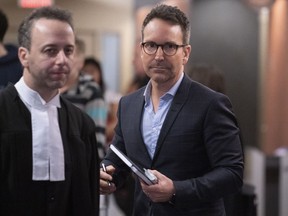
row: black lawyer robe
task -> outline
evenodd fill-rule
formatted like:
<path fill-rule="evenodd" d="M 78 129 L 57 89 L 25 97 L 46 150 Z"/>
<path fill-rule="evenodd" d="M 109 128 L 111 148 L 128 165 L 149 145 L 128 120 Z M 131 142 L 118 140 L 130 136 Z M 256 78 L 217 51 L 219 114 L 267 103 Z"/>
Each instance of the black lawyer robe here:
<path fill-rule="evenodd" d="M 65 167 L 65 181 L 52 182 L 48 181 L 32 181 L 32 143 L 31 116 L 29 111 L 21 100 L 14 86 L 10 85 L 5 89 L 0 92 L 0 215 L 11 216 L 95 216 L 99 215 L 99 178 L 98 157 L 94 123 L 90 117 L 61 97 L 61 108 L 58 109 L 59 123 L 64 147 Z"/>

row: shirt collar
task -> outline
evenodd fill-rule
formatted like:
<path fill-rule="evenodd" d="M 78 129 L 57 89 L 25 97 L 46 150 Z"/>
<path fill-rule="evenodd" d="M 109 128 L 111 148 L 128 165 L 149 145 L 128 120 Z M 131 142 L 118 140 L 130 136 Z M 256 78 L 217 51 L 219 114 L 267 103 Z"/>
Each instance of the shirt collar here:
<path fill-rule="evenodd" d="M 183 71 L 180 77 L 174 85 L 164 94 L 161 98 L 168 94 L 174 97 L 183 79 L 184 75 Z M 151 81 L 150 79 L 146 87 L 143 95 L 145 99 L 146 104 L 149 100 L 151 95 L 151 90 L 152 86 Z"/>
<path fill-rule="evenodd" d="M 25 82 L 23 78 L 23 76 L 15 85 L 16 88 L 22 100 L 23 100 L 28 104 L 31 106 L 36 108 L 37 107 L 41 108 L 52 105 L 53 106 L 55 106 L 59 108 L 61 107 L 60 102 L 60 95 L 58 90 L 58 94 L 52 98 L 49 102 L 46 102 L 39 94 L 39 93 L 30 88 Z"/>

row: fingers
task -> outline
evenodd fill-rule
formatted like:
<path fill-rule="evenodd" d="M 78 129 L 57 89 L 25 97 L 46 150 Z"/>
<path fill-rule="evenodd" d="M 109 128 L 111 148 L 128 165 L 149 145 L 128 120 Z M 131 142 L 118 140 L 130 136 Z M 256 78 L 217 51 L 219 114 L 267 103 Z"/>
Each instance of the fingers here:
<path fill-rule="evenodd" d="M 106 180 L 100 179 L 100 194 L 109 194 L 113 193 L 116 189 L 116 187 L 114 183 L 112 182 L 110 182 Z"/>
<path fill-rule="evenodd" d="M 114 173 L 109 170 L 108 171 L 108 166 L 106 171 L 107 172 L 103 171 L 102 167 L 100 170 L 100 178 L 107 181 L 112 181 L 113 179 L 112 174 Z"/>
<path fill-rule="evenodd" d="M 110 165 L 106 167 L 106 172 L 112 175 L 115 171 L 115 170 L 114 166 Z"/>
<path fill-rule="evenodd" d="M 111 175 L 106 171 L 103 171 L 101 168 L 100 173 L 100 179 L 105 180 L 106 180 L 107 184 L 110 186 L 113 179 Z"/>
<path fill-rule="evenodd" d="M 112 181 L 113 180 L 112 175 L 115 170 L 116 169 L 112 166 L 108 166 L 100 169 L 100 190 L 100 194 L 108 194 L 112 193 L 116 190 L 116 186 L 115 185 Z M 103 164 L 102 168 L 104 166 Z"/>
<path fill-rule="evenodd" d="M 174 194 L 176 192 L 174 186 L 173 181 L 164 175 L 156 171 L 152 170 L 153 174 L 157 176 L 158 180 L 158 182 L 157 184 L 149 185 L 144 184 L 146 183 L 141 182 L 141 185 L 143 192 L 151 201 L 156 202 L 166 202 L 170 200 L 173 193 Z"/>

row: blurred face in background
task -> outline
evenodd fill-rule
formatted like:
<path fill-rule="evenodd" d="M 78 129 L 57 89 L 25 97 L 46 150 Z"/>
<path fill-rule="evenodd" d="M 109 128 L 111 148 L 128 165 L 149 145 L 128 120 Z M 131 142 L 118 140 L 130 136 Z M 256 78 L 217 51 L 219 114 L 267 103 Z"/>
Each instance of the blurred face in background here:
<path fill-rule="evenodd" d="M 69 76 L 69 80 L 71 79 L 73 81 L 78 80 L 79 75 L 84 65 L 85 55 L 86 54 L 82 52 L 82 51 L 77 48 L 77 44 L 75 50 L 74 58 L 72 66 L 70 75 Z"/>
<path fill-rule="evenodd" d="M 84 65 L 83 69 L 83 73 L 84 73 L 88 74 L 93 77 L 94 81 L 98 83 L 99 85 L 100 83 L 101 75 L 99 70 L 100 69 L 95 66 L 96 65 L 91 64 L 87 64 L 85 65 Z"/>

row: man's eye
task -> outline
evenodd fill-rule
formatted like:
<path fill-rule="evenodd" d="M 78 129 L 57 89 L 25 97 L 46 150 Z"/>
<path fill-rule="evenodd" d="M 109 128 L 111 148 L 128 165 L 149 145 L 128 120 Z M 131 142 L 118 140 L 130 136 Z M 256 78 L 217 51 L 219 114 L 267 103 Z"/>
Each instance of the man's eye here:
<path fill-rule="evenodd" d="M 176 47 L 176 45 L 174 44 L 165 44 L 164 47 L 166 49 L 175 49 Z"/>
<path fill-rule="evenodd" d="M 151 48 L 157 47 L 156 46 L 156 44 L 154 43 L 148 43 L 147 42 L 146 47 Z"/>
<path fill-rule="evenodd" d="M 72 55 L 74 51 L 74 49 L 70 48 L 66 48 L 65 51 L 66 55 Z"/>
<path fill-rule="evenodd" d="M 56 55 L 58 53 L 57 49 L 49 48 L 50 49 L 46 49 L 45 52 L 46 53 L 51 56 Z"/>

